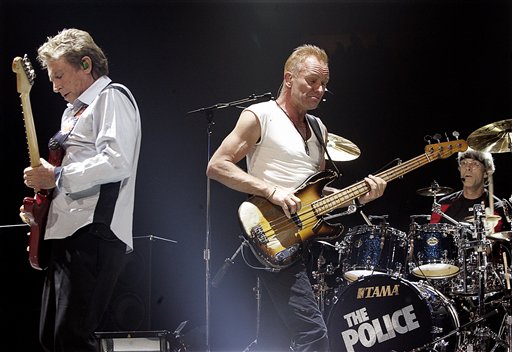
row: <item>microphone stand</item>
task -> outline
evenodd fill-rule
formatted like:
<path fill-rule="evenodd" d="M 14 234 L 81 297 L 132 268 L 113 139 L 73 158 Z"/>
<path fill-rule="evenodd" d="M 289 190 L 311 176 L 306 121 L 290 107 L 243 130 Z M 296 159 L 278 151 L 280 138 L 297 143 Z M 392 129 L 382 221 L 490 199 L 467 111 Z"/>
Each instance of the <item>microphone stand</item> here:
<path fill-rule="evenodd" d="M 152 265 L 153 256 L 152 249 L 152 244 L 154 240 L 158 240 L 163 241 L 170 243 L 179 243 L 175 240 L 164 238 L 150 234 L 151 235 L 139 236 L 133 236 L 133 239 L 148 239 L 149 243 L 148 248 L 148 254 L 147 258 L 148 262 L 148 267 L 149 269 L 147 275 L 147 279 L 148 281 L 146 290 L 147 299 L 146 303 L 148 311 L 147 322 L 148 326 L 147 327 L 150 331 L 152 327 L 152 310 L 151 312 L 152 306 L 151 302 L 152 286 L 152 269 L 151 271 Z"/>
<path fill-rule="evenodd" d="M 203 258 L 205 262 L 205 319 L 206 331 L 205 342 L 206 352 L 210 352 L 210 258 L 211 241 L 210 204 L 210 178 L 207 178 L 206 195 L 206 221 L 205 248 L 203 252 Z M 224 103 L 220 103 L 207 107 L 200 108 L 187 112 L 187 115 L 201 112 L 206 114 L 207 122 L 207 163 L 211 158 L 211 141 L 212 127 L 215 123 L 214 120 L 214 111 L 230 107 L 240 107 L 240 104 L 243 104 L 256 101 L 256 100 L 266 98 L 271 99 L 272 97 L 271 93 L 265 93 L 260 95 L 251 94 L 249 97 L 231 102 Z"/>

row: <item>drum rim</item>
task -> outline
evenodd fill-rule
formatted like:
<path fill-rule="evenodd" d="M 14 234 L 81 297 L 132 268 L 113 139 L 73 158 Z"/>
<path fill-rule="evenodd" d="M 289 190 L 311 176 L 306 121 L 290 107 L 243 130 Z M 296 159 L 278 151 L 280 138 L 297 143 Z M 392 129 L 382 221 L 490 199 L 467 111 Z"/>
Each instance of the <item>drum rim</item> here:
<path fill-rule="evenodd" d="M 423 281 L 412 281 L 400 276 L 392 275 L 384 273 L 379 273 L 379 274 L 367 276 L 363 276 L 352 282 L 349 282 L 347 286 L 338 293 L 338 299 L 332 306 L 326 319 L 326 327 L 331 335 L 332 324 L 331 319 L 333 319 L 335 312 L 337 313 L 336 307 L 344 305 L 343 295 L 349 290 L 358 289 L 355 285 L 365 281 L 374 279 L 379 280 L 386 278 L 392 281 L 396 281 L 412 290 L 415 294 L 418 302 L 422 302 L 422 309 L 427 309 L 430 313 L 430 329 L 436 326 L 432 319 L 433 310 L 433 305 L 438 304 L 440 302 L 434 302 L 435 304 L 431 302 L 426 303 L 427 299 L 425 296 L 425 292 L 423 292 L 418 288 L 420 287 L 435 294 L 437 299 L 439 299 L 442 307 L 446 309 L 446 318 L 452 323 L 454 331 L 455 330 L 460 328 L 460 322 L 457 310 L 449 298 L 436 288 Z M 462 338 L 458 333 L 456 336 L 449 336 L 447 340 L 455 339 L 455 344 L 453 347 L 453 352 L 457 351 L 459 346 L 461 346 Z M 435 333 L 431 331 L 429 333 L 434 340 L 442 336 L 446 335 L 449 331 L 444 334 L 438 334 L 441 336 L 434 337 Z M 332 342 L 330 342 L 332 349 Z"/>

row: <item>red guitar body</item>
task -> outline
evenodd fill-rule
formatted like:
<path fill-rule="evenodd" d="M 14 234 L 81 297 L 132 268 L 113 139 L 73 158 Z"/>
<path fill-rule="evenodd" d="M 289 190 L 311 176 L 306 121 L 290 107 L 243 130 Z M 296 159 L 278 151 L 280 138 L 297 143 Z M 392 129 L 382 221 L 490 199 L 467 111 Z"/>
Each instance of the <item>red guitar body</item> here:
<path fill-rule="evenodd" d="M 28 248 L 30 265 L 35 269 L 42 270 L 46 269 L 49 261 L 49 250 L 44 243 L 44 237 L 48 214 L 52 198 L 53 190 L 41 190 L 35 193 L 34 197 L 25 197 L 23 200 L 24 211 L 31 214 L 31 217 Z M 49 154 L 49 162 L 55 166 L 60 166 L 64 152 L 64 151 L 60 146 L 55 149 L 50 149 Z"/>

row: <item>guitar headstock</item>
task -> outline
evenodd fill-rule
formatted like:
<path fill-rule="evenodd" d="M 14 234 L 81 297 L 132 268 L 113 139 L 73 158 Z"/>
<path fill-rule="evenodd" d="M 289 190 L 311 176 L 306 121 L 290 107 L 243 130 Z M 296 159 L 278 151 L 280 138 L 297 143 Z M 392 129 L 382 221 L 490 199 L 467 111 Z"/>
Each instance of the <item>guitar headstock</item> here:
<path fill-rule="evenodd" d="M 434 144 L 430 144 L 425 147 L 425 152 L 429 158 L 434 160 L 440 158 L 446 158 L 452 155 L 457 152 L 463 152 L 467 150 L 468 146 L 467 142 L 464 140 L 455 140 L 453 141 L 442 142 Z"/>
<path fill-rule="evenodd" d="M 25 54 L 23 58 L 19 57 L 15 57 L 12 64 L 12 68 L 13 72 L 17 74 L 17 89 L 18 93 L 22 94 L 23 93 L 28 94 L 34 82 L 36 75 L 32 65 L 26 54 Z"/>

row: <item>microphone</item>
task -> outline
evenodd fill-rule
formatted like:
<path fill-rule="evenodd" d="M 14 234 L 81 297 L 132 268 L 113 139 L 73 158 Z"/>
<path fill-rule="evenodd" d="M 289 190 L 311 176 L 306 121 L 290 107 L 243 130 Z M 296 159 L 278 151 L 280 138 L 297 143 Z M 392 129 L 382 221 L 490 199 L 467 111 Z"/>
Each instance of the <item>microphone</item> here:
<path fill-rule="evenodd" d="M 326 88 L 325 89 L 325 93 L 328 93 L 334 96 L 334 93 Z M 323 97 L 322 102 L 326 102 L 326 98 L 324 98 Z"/>
<path fill-rule="evenodd" d="M 221 268 L 217 273 L 213 279 L 212 282 L 212 287 L 217 288 L 218 288 L 221 281 L 227 272 L 229 267 L 233 264 L 234 264 L 234 261 L 229 258 L 227 258 L 226 257 L 225 262 Z"/>

